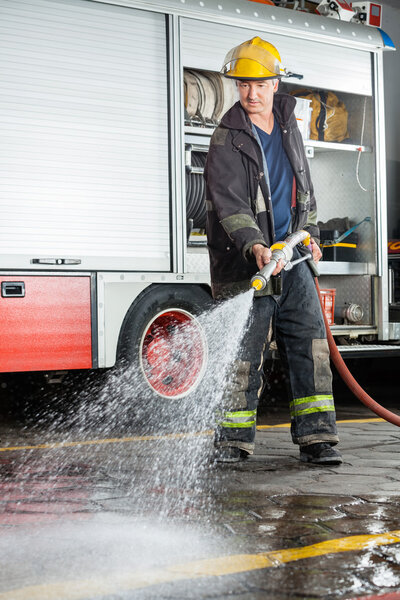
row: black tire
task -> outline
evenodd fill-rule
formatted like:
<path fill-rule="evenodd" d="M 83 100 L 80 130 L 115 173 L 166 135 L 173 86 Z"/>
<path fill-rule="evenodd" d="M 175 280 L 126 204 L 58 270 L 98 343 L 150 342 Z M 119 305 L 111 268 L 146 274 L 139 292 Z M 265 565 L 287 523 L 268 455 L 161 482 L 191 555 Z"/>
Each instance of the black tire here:
<path fill-rule="evenodd" d="M 134 380 L 135 394 L 147 404 L 151 403 L 158 407 L 173 404 L 176 408 L 176 401 L 189 398 L 196 393 L 207 365 L 207 344 L 200 325 L 195 317 L 211 306 L 212 300 L 210 293 L 201 286 L 185 284 L 178 285 L 168 284 L 154 284 L 145 289 L 134 302 L 128 311 L 121 330 L 117 353 L 118 363 L 130 371 Z"/>

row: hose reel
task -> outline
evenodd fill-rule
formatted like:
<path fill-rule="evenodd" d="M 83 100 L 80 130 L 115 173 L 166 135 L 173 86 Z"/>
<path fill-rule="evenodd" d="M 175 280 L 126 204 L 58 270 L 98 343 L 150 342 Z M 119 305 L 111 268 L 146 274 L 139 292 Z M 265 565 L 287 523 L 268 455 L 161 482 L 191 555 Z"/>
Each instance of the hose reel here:
<path fill-rule="evenodd" d="M 220 73 L 209 71 L 192 70 L 184 69 L 184 99 L 186 114 L 186 123 L 193 126 L 211 127 L 219 124 L 220 120 L 226 111 L 234 104 L 237 99 L 237 92 L 235 84 L 232 80 L 224 78 Z"/>
<path fill-rule="evenodd" d="M 190 69 L 184 69 L 184 88 L 185 124 L 194 127 L 207 127 L 212 128 L 219 124 L 220 120 L 225 113 L 237 100 L 237 92 L 235 82 L 225 78 L 221 74 L 216 72 Z M 186 182 L 186 215 L 189 234 L 192 229 L 204 229 L 206 221 L 205 184 L 203 176 L 208 146 L 197 146 L 193 144 L 187 144 L 185 150 Z"/>
<path fill-rule="evenodd" d="M 205 185 L 203 175 L 206 158 L 206 153 L 203 151 L 194 151 L 190 145 L 186 148 L 186 212 L 187 220 L 193 220 L 192 227 L 198 229 L 205 229 L 206 220 Z"/>

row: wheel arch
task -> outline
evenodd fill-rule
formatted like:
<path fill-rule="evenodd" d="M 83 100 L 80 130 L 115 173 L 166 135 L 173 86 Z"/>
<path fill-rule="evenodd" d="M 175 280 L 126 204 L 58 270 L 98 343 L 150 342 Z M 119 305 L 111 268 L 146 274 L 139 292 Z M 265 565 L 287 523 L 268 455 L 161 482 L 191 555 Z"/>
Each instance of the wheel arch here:
<path fill-rule="evenodd" d="M 126 341 L 126 335 L 129 324 L 135 317 L 135 314 L 139 307 L 149 298 L 160 292 L 161 294 L 170 293 L 172 301 L 174 293 L 182 298 L 183 303 L 185 300 L 186 292 L 190 291 L 195 293 L 198 291 L 205 300 L 207 298 L 211 305 L 212 299 L 210 286 L 206 284 L 182 283 L 155 283 L 148 286 L 138 294 L 129 307 L 122 322 L 118 338 L 116 353 L 117 362 L 124 358 L 124 348 Z"/>

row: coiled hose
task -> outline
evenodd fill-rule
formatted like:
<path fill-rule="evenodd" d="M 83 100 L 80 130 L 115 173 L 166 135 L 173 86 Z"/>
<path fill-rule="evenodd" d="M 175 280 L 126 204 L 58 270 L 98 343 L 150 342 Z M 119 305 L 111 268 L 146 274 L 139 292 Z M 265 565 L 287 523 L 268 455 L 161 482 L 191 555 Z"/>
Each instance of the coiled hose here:
<path fill-rule="evenodd" d="M 205 186 L 205 182 L 203 176 L 197 173 L 186 173 L 186 209 L 187 219 L 193 219 L 193 227 L 201 229 L 205 227 L 206 219 Z M 206 158 L 206 154 L 201 152 L 192 152 L 192 162 L 194 167 L 199 167 L 204 169 Z"/>
<path fill-rule="evenodd" d="M 315 282 L 321 306 L 326 329 L 331 358 L 339 374 L 348 387 L 361 402 L 380 417 L 391 423 L 400 427 L 400 416 L 397 415 L 383 407 L 367 394 L 351 374 L 344 361 L 336 345 L 327 320 L 322 302 L 318 280 L 316 277 Z"/>

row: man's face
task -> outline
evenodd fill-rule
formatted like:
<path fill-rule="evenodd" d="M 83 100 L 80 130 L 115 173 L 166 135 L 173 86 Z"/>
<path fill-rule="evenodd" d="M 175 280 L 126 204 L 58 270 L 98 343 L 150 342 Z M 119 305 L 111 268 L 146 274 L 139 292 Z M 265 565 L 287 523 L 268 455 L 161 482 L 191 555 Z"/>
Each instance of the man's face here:
<path fill-rule="evenodd" d="M 249 115 L 266 113 L 267 115 L 271 112 L 273 104 L 273 96 L 277 89 L 279 81 L 274 79 L 272 80 L 248 81 L 239 80 L 237 85 L 239 93 L 239 99 L 241 104 Z"/>

